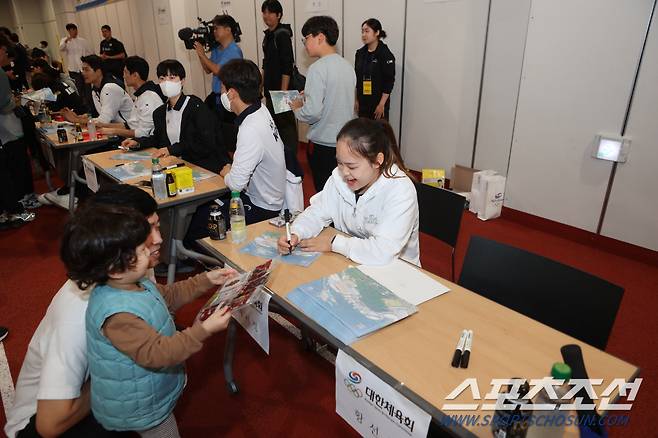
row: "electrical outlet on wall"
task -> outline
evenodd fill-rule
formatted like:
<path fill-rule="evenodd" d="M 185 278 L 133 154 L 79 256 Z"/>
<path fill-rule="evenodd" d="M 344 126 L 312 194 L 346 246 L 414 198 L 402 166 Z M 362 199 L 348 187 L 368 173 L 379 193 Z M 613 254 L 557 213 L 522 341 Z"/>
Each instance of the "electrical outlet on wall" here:
<path fill-rule="evenodd" d="M 327 0 L 307 0 L 307 4 L 306 8 L 307 12 L 319 12 L 326 11 L 327 9 Z"/>

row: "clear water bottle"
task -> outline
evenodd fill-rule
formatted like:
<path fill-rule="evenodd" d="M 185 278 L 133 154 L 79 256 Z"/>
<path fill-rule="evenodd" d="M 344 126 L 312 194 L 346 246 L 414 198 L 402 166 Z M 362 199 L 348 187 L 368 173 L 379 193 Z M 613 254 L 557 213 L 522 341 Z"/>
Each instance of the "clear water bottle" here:
<path fill-rule="evenodd" d="M 89 120 L 87 124 L 87 130 L 89 134 L 89 141 L 93 141 L 97 139 L 96 130 L 96 126 L 92 119 L 89 119 Z"/>
<path fill-rule="evenodd" d="M 527 438 L 546 438 L 559 437 L 563 436 L 568 418 L 571 413 L 567 410 L 560 410 L 560 406 L 573 403 L 571 399 L 563 399 L 564 395 L 572 388 L 568 383 L 572 373 L 571 369 L 568 364 L 560 363 L 554 363 L 551 370 L 551 376 L 555 379 L 564 380 L 563 384 L 558 387 L 554 387 L 557 398 L 553 398 L 544 390 L 540 391 L 535 398 L 534 405 L 551 404 L 555 404 L 554 410 L 535 410 L 533 414 L 533 424 L 528 433 Z"/>
<path fill-rule="evenodd" d="M 151 179 L 153 192 L 155 199 L 166 199 L 167 197 L 166 177 L 162 167 L 159 163 L 159 158 L 152 158 L 152 170 Z"/>
<path fill-rule="evenodd" d="M 236 191 L 232 191 L 229 206 L 229 212 L 231 231 L 231 241 L 234 243 L 240 243 L 246 240 L 247 235 L 244 205 L 240 197 L 240 192 Z"/>
<path fill-rule="evenodd" d="M 530 389 L 528 382 L 522 379 L 513 378 L 518 381 L 523 380 L 519 388 L 517 397 L 510 394 L 503 394 L 503 404 L 510 409 L 497 409 L 492 419 L 492 430 L 494 438 L 526 438 L 532 416 L 532 401 L 525 398 Z M 513 385 L 509 385 L 507 392 L 510 393 Z"/>

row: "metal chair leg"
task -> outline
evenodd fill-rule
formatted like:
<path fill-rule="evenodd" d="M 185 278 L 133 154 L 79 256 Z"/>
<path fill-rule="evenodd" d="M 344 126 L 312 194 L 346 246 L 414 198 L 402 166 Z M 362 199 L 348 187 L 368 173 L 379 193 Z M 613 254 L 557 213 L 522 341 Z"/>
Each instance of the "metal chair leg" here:
<path fill-rule="evenodd" d="M 455 249 L 453 246 L 451 253 L 451 281 L 454 282 L 455 282 Z"/>
<path fill-rule="evenodd" d="M 233 375 L 233 362 L 235 347 L 237 328 L 237 324 L 235 320 L 231 319 L 227 328 L 226 343 L 224 353 L 223 368 L 228 392 L 233 395 L 238 393 L 239 389 Z"/>

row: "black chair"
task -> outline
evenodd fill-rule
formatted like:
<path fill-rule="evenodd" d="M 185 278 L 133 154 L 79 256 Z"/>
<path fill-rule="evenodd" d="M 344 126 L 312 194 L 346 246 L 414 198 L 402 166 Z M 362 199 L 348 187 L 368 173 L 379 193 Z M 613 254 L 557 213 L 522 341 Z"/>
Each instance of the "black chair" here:
<path fill-rule="evenodd" d="M 460 285 L 498 303 L 600 349 L 605 349 L 623 295 L 624 289 L 600 278 L 544 257 L 510 246 L 478 236 L 472 236 L 469 245 L 459 280 Z"/>
<path fill-rule="evenodd" d="M 448 190 L 427 185 L 427 184 L 416 183 L 416 188 L 419 207 L 419 228 L 421 232 L 428 234 L 442 241 L 451 247 L 451 280 L 454 281 L 455 255 L 455 250 L 466 200 L 464 197 Z"/>

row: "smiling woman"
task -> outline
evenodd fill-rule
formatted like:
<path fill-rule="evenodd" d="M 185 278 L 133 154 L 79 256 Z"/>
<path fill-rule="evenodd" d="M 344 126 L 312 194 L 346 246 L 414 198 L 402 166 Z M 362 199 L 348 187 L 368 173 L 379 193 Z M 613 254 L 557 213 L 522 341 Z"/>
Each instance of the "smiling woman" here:
<path fill-rule="evenodd" d="M 279 252 L 283 254 L 298 245 L 305 251 L 331 251 L 339 253 L 361 264 L 384 265 L 398 257 L 420 266 L 418 232 L 419 223 L 417 197 L 414 184 L 406 173 L 391 127 L 385 122 L 359 118 L 348 122 L 340 131 L 337 137 L 336 157 L 338 164 L 324 186 L 323 190 L 311 198 L 311 205 L 292 224 L 290 244 L 283 235 L 278 244 Z M 349 235 L 318 236 L 324 227 L 332 223 L 337 230 Z"/>

